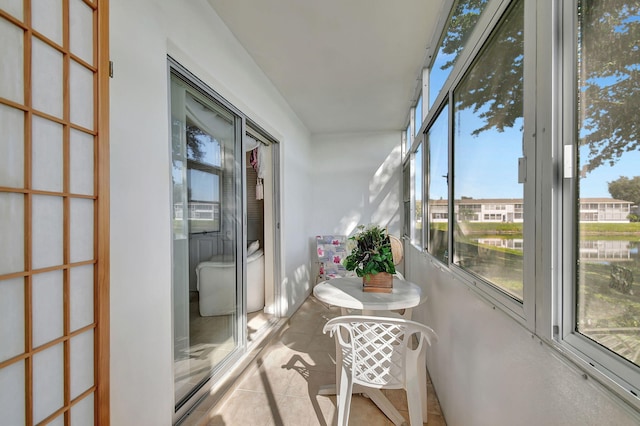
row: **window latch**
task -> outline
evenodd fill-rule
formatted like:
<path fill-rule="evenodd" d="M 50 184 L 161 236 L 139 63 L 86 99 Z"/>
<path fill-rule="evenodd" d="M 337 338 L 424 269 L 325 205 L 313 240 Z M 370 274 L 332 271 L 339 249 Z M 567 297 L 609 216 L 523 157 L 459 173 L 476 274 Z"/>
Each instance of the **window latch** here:
<path fill-rule="evenodd" d="M 565 179 L 569 179 L 573 178 L 574 172 L 573 173 L 574 162 L 573 155 L 574 153 L 572 145 L 564 145 L 564 157 L 563 155 L 564 169 L 563 176 Z"/>
<path fill-rule="evenodd" d="M 526 181 L 526 157 L 522 157 L 518 158 L 518 183 L 525 183 Z"/>

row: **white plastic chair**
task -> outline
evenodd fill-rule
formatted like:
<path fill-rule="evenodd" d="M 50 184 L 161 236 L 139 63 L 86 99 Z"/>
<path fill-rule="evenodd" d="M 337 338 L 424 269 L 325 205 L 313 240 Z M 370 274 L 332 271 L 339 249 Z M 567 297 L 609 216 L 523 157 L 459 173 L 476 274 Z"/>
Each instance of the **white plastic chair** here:
<path fill-rule="evenodd" d="M 426 346 L 437 340 L 437 336 L 433 329 L 425 325 L 405 319 L 370 316 L 347 315 L 335 318 L 327 322 L 323 330 L 324 334 L 328 332 L 336 337 L 336 386 L 338 406 L 338 425 L 343 426 L 348 424 L 353 386 L 358 385 L 375 389 L 371 394 L 367 393 L 388 416 L 384 404 L 392 405 L 384 397 L 384 402 L 380 404 L 382 396 L 378 389 L 406 389 L 410 421 L 410 425 L 422 425 L 427 418 Z M 374 398 L 373 392 L 378 393 Z"/>

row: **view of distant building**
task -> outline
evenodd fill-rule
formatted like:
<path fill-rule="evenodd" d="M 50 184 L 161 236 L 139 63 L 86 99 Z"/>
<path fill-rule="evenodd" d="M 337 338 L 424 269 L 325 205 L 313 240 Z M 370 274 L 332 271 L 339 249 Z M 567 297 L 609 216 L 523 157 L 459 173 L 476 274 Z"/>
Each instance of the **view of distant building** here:
<path fill-rule="evenodd" d="M 454 203 L 455 212 L 457 221 L 476 222 L 492 222 L 519 223 L 523 222 L 523 199 L 476 199 L 464 197 Z M 628 216 L 635 207 L 632 202 L 610 198 L 580 198 L 580 222 L 617 223 L 630 223 Z M 431 222 L 448 222 L 447 200 L 429 200 Z"/>

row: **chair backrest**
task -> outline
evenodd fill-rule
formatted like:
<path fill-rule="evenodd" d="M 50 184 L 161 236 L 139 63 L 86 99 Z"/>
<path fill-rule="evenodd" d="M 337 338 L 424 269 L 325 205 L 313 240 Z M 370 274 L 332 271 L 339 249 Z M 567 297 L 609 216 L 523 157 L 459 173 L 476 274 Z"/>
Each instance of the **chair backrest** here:
<path fill-rule="evenodd" d="M 393 257 L 394 265 L 398 265 L 402 262 L 404 254 L 403 253 L 403 244 L 401 240 L 397 237 L 392 235 L 389 235 Z"/>
<path fill-rule="evenodd" d="M 426 349 L 425 344 L 431 345 L 432 341 L 437 340 L 437 335 L 431 328 L 423 324 L 400 318 L 395 318 L 371 316 L 351 315 L 334 318 L 326 323 L 323 332 L 335 335 L 343 354 L 343 362 L 351 364 L 351 371 L 354 383 L 377 388 L 404 388 L 407 377 L 407 365 L 418 363 L 420 352 Z"/>
<path fill-rule="evenodd" d="M 347 254 L 347 245 L 346 247 L 347 237 L 344 235 L 323 235 L 316 237 L 317 252 L 317 256 L 319 264 L 319 276 L 323 279 L 328 279 L 347 276 L 347 271 L 342 263 Z"/>

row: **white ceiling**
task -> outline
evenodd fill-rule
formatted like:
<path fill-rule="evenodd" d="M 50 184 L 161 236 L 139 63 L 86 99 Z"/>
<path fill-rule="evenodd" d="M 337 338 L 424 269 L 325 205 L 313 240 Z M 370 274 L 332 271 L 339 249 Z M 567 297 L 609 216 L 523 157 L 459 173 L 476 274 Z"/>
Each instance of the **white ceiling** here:
<path fill-rule="evenodd" d="M 428 54 L 428 49 L 440 11 L 445 0 L 262 0 L 250 1 L 228 0 L 207 0 L 312 133 L 329 133 L 400 130 L 406 125 L 409 109 L 416 100 L 420 74 Z"/>

